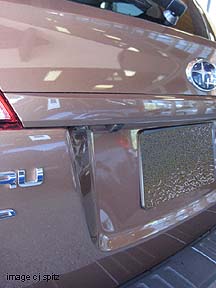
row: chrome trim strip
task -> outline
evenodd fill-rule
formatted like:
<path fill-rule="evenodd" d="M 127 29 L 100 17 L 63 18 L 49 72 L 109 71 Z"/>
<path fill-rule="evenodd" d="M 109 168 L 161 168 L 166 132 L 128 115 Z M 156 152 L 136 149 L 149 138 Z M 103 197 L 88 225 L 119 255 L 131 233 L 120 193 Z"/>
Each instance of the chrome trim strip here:
<path fill-rule="evenodd" d="M 79 183 L 79 187 L 83 197 L 83 202 L 84 210 L 86 215 L 86 219 L 90 234 L 92 239 L 96 239 L 98 234 L 96 221 L 97 217 L 96 198 L 94 194 L 95 189 L 94 186 L 94 141 L 93 133 L 86 125 L 81 127 L 73 128 L 69 131 L 70 135 L 70 139 L 72 148 L 72 157 L 75 164 L 75 168 Z"/>
<path fill-rule="evenodd" d="M 214 170 L 215 180 L 216 178 L 216 122 L 215 120 L 212 124 L 212 134 L 213 148 L 214 164 Z"/>
<path fill-rule="evenodd" d="M 145 208 L 145 200 L 144 189 L 144 185 L 143 168 L 142 161 L 141 150 L 140 139 L 139 141 L 140 134 L 142 131 L 140 130 L 137 134 L 138 151 L 139 170 L 139 174 L 140 188 L 140 195 L 141 207 L 144 208 Z"/>

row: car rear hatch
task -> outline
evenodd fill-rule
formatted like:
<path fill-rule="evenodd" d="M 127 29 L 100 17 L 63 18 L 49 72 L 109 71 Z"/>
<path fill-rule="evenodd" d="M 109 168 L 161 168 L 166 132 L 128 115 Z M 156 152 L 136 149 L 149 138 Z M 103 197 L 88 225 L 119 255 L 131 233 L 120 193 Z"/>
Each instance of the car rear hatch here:
<path fill-rule="evenodd" d="M 108 251 L 124 247 L 145 238 L 149 238 L 205 210 L 216 202 L 214 170 L 215 148 L 216 92 L 206 92 L 198 90 L 188 81 L 185 70 L 189 62 L 197 58 L 207 58 L 210 62 L 215 60 L 215 43 L 159 25 L 112 13 L 112 19 L 103 11 L 65 1 L 64 8 L 57 1 L 47 4 L 25 4 L 21 2 L 3 1 L 0 14 L 3 19 L 0 34 L 4 46 L 0 53 L 0 84 L 3 92 L 22 122 L 24 128 L 65 128 L 68 132 L 68 139 L 72 162 L 76 170 L 90 234 L 101 250 Z"/>

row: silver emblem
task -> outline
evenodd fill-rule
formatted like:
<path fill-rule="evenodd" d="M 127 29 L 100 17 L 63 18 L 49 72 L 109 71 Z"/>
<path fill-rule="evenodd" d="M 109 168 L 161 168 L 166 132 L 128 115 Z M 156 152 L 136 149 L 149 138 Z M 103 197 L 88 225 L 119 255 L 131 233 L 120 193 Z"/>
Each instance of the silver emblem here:
<path fill-rule="evenodd" d="M 204 59 L 198 59 L 189 63 L 186 69 L 186 74 L 189 81 L 197 88 L 202 91 L 208 92 L 213 90 L 216 89 L 216 66 L 213 64 Z"/>
<path fill-rule="evenodd" d="M 16 211 L 13 209 L 1 209 L 0 212 L 0 220 L 10 218 L 16 216 Z"/>
<path fill-rule="evenodd" d="M 9 187 L 10 189 L 17 188 L 17 184 L 20 187 L 29 187 L 38 186 L 42 184 L 44 179 L 44 173 L 43 168 L 35 168 L 35 178 L 34 180 L 26 181 L 26 175 L 25 170 L 18 170 L 17 172 L 13 171 L 4 172 L 0 172 L 0 185 L 9 185 Z"/>

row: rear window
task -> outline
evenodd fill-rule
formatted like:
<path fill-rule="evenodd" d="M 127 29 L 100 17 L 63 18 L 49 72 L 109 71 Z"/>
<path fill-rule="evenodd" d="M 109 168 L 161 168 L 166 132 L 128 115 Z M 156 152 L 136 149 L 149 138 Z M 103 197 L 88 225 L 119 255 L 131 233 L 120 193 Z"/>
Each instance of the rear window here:
<path fill-rule="evenodd" d="M 164 8 L 160 4 L 160 0 L 97 0 L 72 0 L 76 2 L 89 5 L 103 9 L 130 16 L 153 22 L 164 25 L 168 25 L 167 24 L 164 17 Z M 207 14 L 203 10 L 201 6 L 200 7 L 201 0 L 181 0 L 188 6 L 187 10 L 174 27 L 185 32 L 196 35 L 215 41 L 216 39 L 214 32 L 211 25 L 208 20 Z"/>

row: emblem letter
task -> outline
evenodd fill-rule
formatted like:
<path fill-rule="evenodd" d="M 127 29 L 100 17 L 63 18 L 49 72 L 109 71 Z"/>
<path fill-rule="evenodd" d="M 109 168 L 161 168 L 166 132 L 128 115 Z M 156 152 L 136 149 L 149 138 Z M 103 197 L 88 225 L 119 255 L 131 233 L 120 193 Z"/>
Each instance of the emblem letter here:
<path fill-rule="evenodd" d="M 0 185 L 9 185 L 10 189 L 16 188 L 17 187 L 16 182 L 16 173 L 13 171 L 9 171 L 7 172 L 1 172 L 0 175 Z"/>
<path fill-rule="evenodd" d="M 18 170 L 18 183 L 19 187 L 30 187 L 37 186 L 42 184 L 44 179 L 44 175 L 43 168 L 36 168 L 35 171 L 35 178 L 37 179 L 30 181 L 26 182 L 26 179 L 25 170 Z"/>

